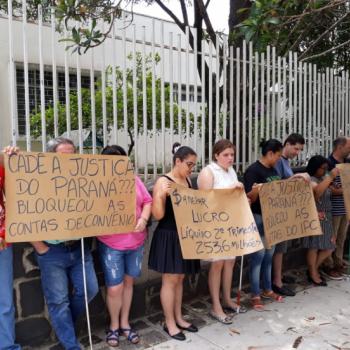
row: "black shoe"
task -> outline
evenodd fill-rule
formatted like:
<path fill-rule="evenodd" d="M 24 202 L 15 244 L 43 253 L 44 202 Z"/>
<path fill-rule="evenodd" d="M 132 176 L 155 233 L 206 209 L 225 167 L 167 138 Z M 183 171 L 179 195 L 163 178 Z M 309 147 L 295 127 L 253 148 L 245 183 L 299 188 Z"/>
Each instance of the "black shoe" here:
<path fill-rule="evenodd" d="M 172 338 L 176 340 L 182 341 L 186 340 L 186 337 L 181 331 L 173 335 L 170 335 L 169 331 L 166 325 L 164 325 L 163 328 L 164 331 Z"/>
<path fill-rule="evenodd" d="M 315 282 L 312 278 L 308 270 L 307 273 L 307 279 L 309 283 L 311 283 L 316 286 L 321 286 L 325 287 L 329 285 L 327 283 L 323 278 L 322 280 L 322 277 L 320 282 Z"/>
<path fill-rule="evenodd" d="M 283 285 L 282 287 L 278 287 L 278 286 L 273 284 L 272 286 L 272 290 L 276 293 L 283 296 L 291 296 L 291 297 L 296 295 L 296 293 L 294 291 L 287 287 Z"/>
<path fill-rule="evenodd" d="M 286 284 L 294 284 L 296 283 L 296 279 L 294 277 L 286 275 L 287 276 L 283 276 L 282 278 L 282 282 Z"/>
<path fill-rule="evenodd" d="M 181 330 L 191 332 L 193 333 L 198 332 L 198 328 L 195 325 L 191 324 L 189 324 L 191 325 L 187 327 L 183 327 L 178 324 L 175 325 Z"/>

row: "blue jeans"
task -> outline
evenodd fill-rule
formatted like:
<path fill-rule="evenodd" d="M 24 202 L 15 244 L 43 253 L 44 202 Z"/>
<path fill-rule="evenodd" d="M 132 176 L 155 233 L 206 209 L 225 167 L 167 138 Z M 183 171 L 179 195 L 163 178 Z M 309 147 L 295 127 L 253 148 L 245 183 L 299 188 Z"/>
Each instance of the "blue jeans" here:
<path fill-rule="evenodd" d="M 0 350 L 14 350 L 21 349 L 19 345 L 15 343 L 15 311 L 13 301 L 13 254 L 12 247 L 8 247 L 7 249 L 0 251 L 0 284 L 1 288 L 0 295 Z"/>
<path fill-rule="evenodd" d="M 63 347 L 67 350 L 74 350 L 81 349 L 75 333 L 74 323 L 77 319 L 85 310 L 85 298 L 83 279 L 82 258 L 80 240 L 77 244 L 71 247 L 66 247 L 62 244 L 48 244 L 49 248 L 48 252 L 41 255 L 37 254 L 37 259 L 41 272 L 42 286 L 52 324 L 57 336 Z M 91 301 L 98 292 L 98 284 L 90 251 L 85 248 L 85 264 L 87 287 L 88 300 Z M 70 283 L 74 290 L 70 293 Z"/>
<path fill-rule="evenodd" d="M 260 287 L 260 278 L 262 283 L 262 289 L 268 291 L 272 290 L 272 281 L 271 277 L 272 263 L 273 254 L 275 249 L 275 245 L 270 249 L 266 249 L 264 248 L 254 253 L 248 255 L 249 261 L 249 275 L 251 288 L 251 292 L 253 296 L 260 295 L 261 290 Z M 263 225 L 262 216 L 254 213 L 254 218 L 261 237 L 264 242 L 264 230 Z"/>
<path fill-rule="evenodd" d="M 106 286 L 109 287 L 121 284 L 124 280 L 124 276 L 127 275 L 134 278 L 139 277 L 141 273 L 143 255 L 144 247 L 143 245 L 136 249 L 130 250 L 120 250 L 114 249 L 108 246 L 101 242 L 99 242 L 99 253 L 102 267 L 104 274 Z"/>

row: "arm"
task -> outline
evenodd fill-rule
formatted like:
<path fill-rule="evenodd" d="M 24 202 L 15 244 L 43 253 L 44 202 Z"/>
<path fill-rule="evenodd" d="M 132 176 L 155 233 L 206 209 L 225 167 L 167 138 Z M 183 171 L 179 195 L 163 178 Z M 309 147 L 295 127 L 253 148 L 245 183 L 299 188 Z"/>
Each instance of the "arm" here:
<path fill-rule="evenodd" d="M 38 254 L 42 254 L 46 253 L 49 249 L 49 247 L 44 243 L 46 242 L 41 241 L 38 241 L 34 242 L 30 242 L 34 248 L 35 250 Z"/>
<path fill-rule="evenodd" d="M 245 190 L 247 194 L 247 196 L 250 200 L 252 204 L 258 200 L 259 192 L 261 185 L 256 183 L 260 181 L 259 180 L 255 172 L 248 168 L 244 175 L 244 180 Z"/>
<path fill-rule="evenodd" d="M 337 175 L 338 176 L 339 175 L 339 171 L 337 168 L 333 168 L 328 176 L 325 177 L 323 181 L 316 186 L 314 188 L 315 199 L 317 200 L 321 197 L 324 192 L 328 187 L 331 189 L 333 195 L 333 193 L 332 186 L 330 186 L 333 182 Z M 341 190 L 342 193 L 342 188 L 338 189 L 334 188 L 334 190 Z"/>
<path fill-rule="evenodd" d="M 165 205 L 166 197 L 170 188 L 170 184 L 168 180 L 166 178 L 162 177 L 157 180 L 157 181 L 154 187 L 153 192 L 152 214 L 156 220 L 159 220 L 163 218 L 165 214 Z"/>
<path fill-rule="evenodd" d="M 148 203 L 146 203 L 143 207 L 140 218 L 139 218 L 135 227 L 135 232 L 142 232 L 144 231 L 146 227 L 151 214 L 152 208 L 152 203 L 150 202 Z"/>
<path fill-rule="evenodd" d="M 291 178 L 291 179 L 300 178 L 304 179 L 305 182 L 310 182 L 310 175 L 308 173 L 304 172 L 305 173 L 300 173 L 294 174 Z"/>
<path fill-rule="evenodd" d="M 206 168 L 203 168 L 198 176 L 197 182 L 198 186 L 198 189 L 203 190 L 213 189 L 214 180 L 213 175 L 209 168 L 205 167 Z"/>

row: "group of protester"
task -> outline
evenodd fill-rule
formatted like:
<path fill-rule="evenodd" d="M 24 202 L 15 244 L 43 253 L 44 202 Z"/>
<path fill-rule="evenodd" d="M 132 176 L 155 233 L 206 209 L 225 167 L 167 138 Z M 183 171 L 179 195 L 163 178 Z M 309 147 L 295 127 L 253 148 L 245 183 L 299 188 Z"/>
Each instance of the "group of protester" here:
<path fill-rule="evenodd" d="M 170 194 L 170 184 L 174 183 L 191 188 L 190 176 L 197 163 L 197 153 L 189 147 L 173 144 L 173 165 L 171 171 L 159 177 L 155 184 L 152 198 L 140 179 L 136 175 L 136 225 L 134 231 L 122 234 L 108 234 L 97 237 L 99 254 L 104 274 L 106 287 L 106 302 L 110 317 L 109 329 L 106 334 L 106 340 L 109 346 L 118 347 L 120 336 L 124 336 L 132 343 L 137 344 L 141 338 L 129 323 L 129 313 L 132 300 L 134 279 L 140 275 L 147 223 L 151 215 L 158 221 L 152 240 L 149 255 L 149 268 L 162 274 L 160 297 L 165 319 L 163 329 L 171 337 L 178 340 L 187 339 L 183 331 L 197 332 L 198 328 L 184 319 L 182 312 L 183 281 L 186 274 L 197 274 L 200 269 L 200 260 L 183 260 Z M 335 140 L 332 155 L 327 159 L 318 155 L 311 158 L 306 166 L 306 173 L 293 174 L 290 161 L 302 151 L 305 141 L 301 135 L 291 133 L 283 144 L 275 138 L 261 142 L 261 157 L 244 172 L 244 184 L 238 181 L 237 174 L 233 168 L 235 147 L 229 140 L 219 140 L 213 147 L 212 162 L 200 171 L 197 182 L 199 189 L 237 188 L 246 192 L 261 238 L 264 243 L 264 230 L 259 195 L 259 190 L 263 183 L 298 176 L 311 182 L 322 229 L 322 235 L 303 238 L 302 243 L 307 250 L 308 280 L 316 286 L 326 286 L 327 282 L 319 272 L 332 279 L 341 279 L 348 264 L 342 259 L 348 223 L 346 216 L 340 179 L 336 164 L 345 163 L 350 152 L 350 139 L 341 136 Z M 74 329 L 75 321 L 85 310 L 85 296 L 83 278 L 85 268 L 87 300 L 92 300 L 99 290 L 91 254 L 83 240 L 49 240 L 40 242 L 32 242 L 41 273 L 42 285 L 52 325 L 61 344 L 67 350 L 81 349 Z M 281 302 L 284 296 L 294 296 L 295 292 L 287 285 L 292 281 L 282 277 L 283 255 L 288 250 L 288 244 L 283 242 L 269 249 L 265 248 L 248 255 L 252 306 L 257 312 L 264 309 L 263 298 Z M 4 171 L 2 158 L 0 158 L 0 282 L 2 289 L 0 299 L 0 350 L 20 349 L 19 345 L 15 344 L 13 292 L 12 247 L 5 241 Z M 222 324 L 231 324 L 233 313 L 248 311 L 243 305 L 238 305 L 231 299 L 232 277 L 236 257 L 211 259 L 208 276 L 208 283 L 212 304 L 210 315 Z M 57 138 L 50 141 L 47 148 L 49 152 L 66 153 L 75 153 L 75 145 L 67 138 Z M 106 146 L 101 154 L 114 155 L 127 155 L 122 146 Z M 5 150 L 10 154 L 18 150 L 10 147 Z"/>

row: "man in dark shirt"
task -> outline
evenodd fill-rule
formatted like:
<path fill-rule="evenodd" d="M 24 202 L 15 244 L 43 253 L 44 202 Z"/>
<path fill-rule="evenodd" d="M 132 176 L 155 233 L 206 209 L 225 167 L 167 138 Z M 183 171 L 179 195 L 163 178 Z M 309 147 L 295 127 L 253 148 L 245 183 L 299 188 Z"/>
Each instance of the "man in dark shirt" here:
<path fill-rule="evenodd" d="M 332 257 L 328 258 L 325 262 L 323 272 L 326 276 L 332 279 L 342 279 L 342 275 L 347 275 L 346 271 L 347 263 L 343 260 L 344 246 L 348 226 L 348 222 L 344 202 L 343 191 L 340 176 L 337 176 L 333 182 L 331 187 L 332 195 L 331 199 L 332 201 L 332 210 L 333 232 L 336 237 L 336 247 Z M 330 165 L 329 170 L 332 170 L 338 164 L 348 162 L 347 159 L 350 153 L 350 138 L 344 137 L 339 137 L 333 141 L 333 152 L 328 158 Z"/>

